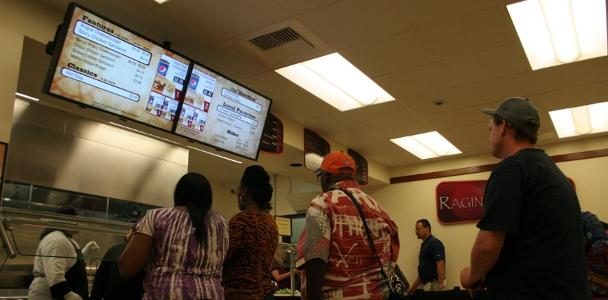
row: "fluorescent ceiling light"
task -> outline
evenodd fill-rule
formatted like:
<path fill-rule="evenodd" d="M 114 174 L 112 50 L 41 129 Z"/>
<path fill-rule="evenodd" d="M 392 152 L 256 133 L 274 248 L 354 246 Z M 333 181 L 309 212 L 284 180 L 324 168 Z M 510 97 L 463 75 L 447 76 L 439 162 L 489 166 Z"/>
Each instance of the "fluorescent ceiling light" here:
<path fill-rule="evenodd" d="M 559 138 L 563 138 L 567 137 L 604 132 L 608 131 L 608 102 L 599 103 L 590 105 L 564 109 L 549 112 L 553 124 Z"/>
<path fill-rule="evenodd" d="M 153 0 L 159 4 L 162 4 L 170 0 Z"/>
<path fill-rule="evenodd" d="M 392 142 L 403 148 L 421 159 L 426 159 L 463 153 L 436 131 L 421 134 L 391 139 Z"/>
<path fill-rule="evenodd" d="M 27 100 L 35 101 L 39 101 L 39 99 L 28 95 L 17 92 L 16 91 L 15 95 L 20 98 Z"/>
<path fill-rule="evenodd" d="M 155 135 L 139 130 L 113 122 L 109 122 L 111 125 L 137 133 L 143 135 L 159 140 L 173 144 L 180 146 L 181 146 L 181 144 L 177 142 L 168 139 Z"/>
<path fill-rule="evenodd" d="M 392 96 L 385 91 L 372 80 L 338 53 L 334 53 L 276 70 L 274 71 L 341 111 L 344 111 L 374 104 L 395 100 Z"/>
<path fill-rule="evenodd" d="M 527 0 L 508 5 L 507 8 L 531 66 L 533 70 L 584 60 L 607 55 L 606 0 Z"/>
<path fill-rule="evenodd" d="M 209 155 L 210 155 L 227 160 L 238 164 L 242 164 L 242 162 L 237 160 L 233 159 L 223 156 L 217 154 L 201 149 L 194 147 L 188 146 L 186 147 Z"/>

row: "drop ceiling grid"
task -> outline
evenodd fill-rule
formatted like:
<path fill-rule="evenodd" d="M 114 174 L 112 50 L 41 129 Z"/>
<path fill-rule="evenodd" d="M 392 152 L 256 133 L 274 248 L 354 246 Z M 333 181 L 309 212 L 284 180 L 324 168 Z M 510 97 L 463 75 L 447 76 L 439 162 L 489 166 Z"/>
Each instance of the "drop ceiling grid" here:
<path fill-rule="evenodd" d="M 353 45 L 369 43 L 379 37 L 386 36 L 391 36 L 409 30 L 410 28 L 405 19 L 394 9 L 391 1 L 387 0 L 367 1 L 369 0 L 350 0 L 348 1 L 341 1 L 297 15 L 296 18 L 334 49 L 338 51 Z"/>
<path fill-rule="evenodd" d="M 496 6 L 489 8 L 467 12 L 462 15 L 459 19 L 447 21 L 439 22 L 434 25 L 415 29 L 423 38 L 425 42 L 429 44 L 440 59 L 448 59 L 490 50 L 494 48 L 519 42 L 517 36 L 504 7 Z"/>
<path fill-rule="evenodd" d="M 340 131 L 330 132 L 323 130 L 323 133 L 334 139 L 340 140 L 344 137 L 356 137 L 363 142 L 367 137 L 371 140 L 388 142 L 390 139 L 413 134 L 428 128 L 424 121 L 414 114 L 396 110 L 390 114 L 386 114 L 381 118 L 375 118 L 367 120 L 367 124 L 363 125 L 351 126 Z"/>
<path fill-rule="evenodd" d="M 424 41 L 416 31 L 410 30 L 395 35 L 375 37 L 371 42 L 354 45 L 350 47 L 341 49 L 339 53 L 346 58 L 367 75 L 373 79 L 393 73 L 413 68 L 423 66 L 438 61 L 428 45 Z"/>
<path fill-rule="evenodd" d="M 432 91 L 453 86 L 453 79 L 449 77 L 444 64 L 440 62 L 435 62 L 425 65 L 411 68 L 404 70 L 397 71 L 374 78 L 375 81 L 394 97 L 398 99 L 403 98 L 414 98 L 428 91 Z"/>
<path fill-rule="evenodd" d="M 402 17 L 415 28 L 423 28 L 437 25 L 439 23 L 451 23 L 458 22 L 465 14 L 473 12 L 480 11 L 500 5 L 499 1 L 493 0 L 461 0 L 459 1 L 445 0 L 430 1 L 426 0 L 412 0 L 408 1 L 396 0 L 392 1 Z"/>
<path fill-rule="evenodd" d="M 521 47 L 515 44 L 504 46 L 500 46 L 484 52 L 477 53 L 473 55 L 462 56 L 455 59 L 444 61 L 449 77 L 454 79 L 454 85 L 459 85 L 491 79 L 497 77 L 516 74 L 527 71 L 530 69 L 524 54 L 520 51 Z"/>
<path fill-rule="evenodd" d="M 280 0 L 283 6 L 290 12 L 295 15 L 304 13 L 308 11 L 316 9 L 320 9 L 321 7 L 329 5 L 340 0 L 309 0 L 305 1 L 297 0 Z"/>
<path fill-rule="evenodd" d="M 546 111 L 555 110 L 579 106 L 608 101 L 608 79 L 603 81 L 584 84 L 534 95 L 532 100 L 546 107 Z"/>
<path fill-rule="evenodd" d="M 532 81 L 538 93 L 557 91 L 586 84 L 608 80 L 608 57 L 605 56 L 565 65 L 561 65 L 535 71 L 531 73 Z"/>

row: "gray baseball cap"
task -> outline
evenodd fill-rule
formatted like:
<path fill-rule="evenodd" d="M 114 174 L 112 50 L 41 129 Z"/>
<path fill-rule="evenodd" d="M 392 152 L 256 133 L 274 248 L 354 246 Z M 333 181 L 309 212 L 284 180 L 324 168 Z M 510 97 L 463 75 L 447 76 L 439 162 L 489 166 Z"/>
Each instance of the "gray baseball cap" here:
<path fill-rule="evenodd" d="M 484 108 L 481 111 L 486 114 L 499 117 L 504 120 L 512 124 L 518 128 L 528 133 L 536 135 L 540 126 L 540 118 L 537 110 L 528 99 L 519 97 L 509 97 L 496 109 Z"/>

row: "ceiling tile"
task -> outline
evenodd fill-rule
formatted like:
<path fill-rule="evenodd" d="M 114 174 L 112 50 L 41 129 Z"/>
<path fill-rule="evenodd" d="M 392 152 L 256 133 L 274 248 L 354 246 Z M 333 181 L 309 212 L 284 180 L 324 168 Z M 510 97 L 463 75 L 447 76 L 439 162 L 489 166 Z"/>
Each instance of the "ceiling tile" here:
<path fill-rule="evenodd" d="M 417 28 L 432 26 L 439 24 L 454 23 L 462 19 L 463 15 L 493 7 L 498 6 L 499 2 L 495 0 L 462 0 L 458 1 L 448 0 L 437 0 L 433 1 L 423 0 L 410 0 L 406 1 L 400 0 L 393 0 L 392 2 L 401 15 L 408 23 Z"/>
<path fill-rule="evenodd" d="M 596 82 L 608 80 L 608 57 L 605 56 L 597 58 L 549 68 L 537 70 L 532 73 L 532 81 L 536 90 L 540 92 L 545 92 L 554 91 L 591 82 Z"/>
<path fill-rule="evenodd" d="M 371 77 L 387 74 L 408 68 L 425 65 L 437 61 L 429 46 L 427 45 L 416 31 L 408 31 L 397 35 L 385 36 L 381 36 L 377 38 L 372 38 L 369 43 L 361 44 L 340 51 L 341 54 L 366 74 Z"/>
<path fill-rule="evenodd" d="M 321 134 L 329 135 L 346 131 L 362 128 L 382 122 L 384 120 L 402 120 L 415 117 L 409 109 L 400 101 L 392 101 L 374 105 L 337 113 L 319 114 L 307 120 L 305 124 L 308 128 L 317 130 Z M 377 116 L 382 116 L 381 118 Z"/>
<path fill-rule="evenodd" d="M 486 51 L 494 48 L 518 42 L 517 36 L 504 7 L 500 6 L 495 6 L 481 10 L 476 10 L 463 13 L 458 20 L 440 22 L 432 26 L 422 28 L 417 30 L 425 42 L 430 44 L 434 52 L 439 58 L 446 59 L 474 53 Z M 480 27 L 479 24 L 485 24 Z"/>
<path fill-rule="evenodd" d="M 340 0 L 309 0 L 305 1 L 297 0 L 281 0 L 283 6 L 289 11 L 293 14 L 298 14 L 302 13 L 339 1 Z"/>
<path fill-rule="evenodd" d="M 473 107 L 482 107 L 484 103 L 499 101 L 512 96 L 520 96 L 525 97 L 535 93 L 532 83 L 531 76 L 531 72 L 523 72 L 521 73 L 497 77 L 487 80 L 430 91 L 417 95 L 417 96 L 429 98 L 433 100 L 440 99 L 444 99 L 446 109 L 459 109 Z M 425 106 L 430 107 L 432 101 L 426 101 Z"/>
<path fill-rule="evenodd" d="M 510 45 L 497 47 L 490 50 L 445 61 L 446 69 L 450 78 L 454 80 L 454 85 L 459 85 L 486 80 L 502 76 L 515 74 L 531 70 L 520 44 L 512 44 Z"/>
<path fill-rule="evenodd" d="M 315 34 L 336 50 L 340 50 L 349 46 L 359 44 L 366 44 L 370 41 L 382 36 L 390 36 L 408 30 L 409 26 L 405 23 L 402 16 L 394 9 L 393 1 L 385 0 L 368 1 L 366 0 L 350 0 L 336 2 L 326 6 L 306 12 L 297 16 L 300 21 Z"/>
<path fill-rule="evenodd" d="M 422 66 L 410 68 L 375 77 L 374 80 L 390 94 L 394 97 L 399 98 L 408 98 L 418 94 L 453 86 L 452 79 L 448 77 L 445 67 L 442 63 L 433 63 Z"/>
<path fill-rule="evenodd" d="M 608 101 L 608 80 L 603 81 L 566 87 L 549 92 L 533 95 L 533 100 L 545 106 L 547 111 L 579 106 Z"/>

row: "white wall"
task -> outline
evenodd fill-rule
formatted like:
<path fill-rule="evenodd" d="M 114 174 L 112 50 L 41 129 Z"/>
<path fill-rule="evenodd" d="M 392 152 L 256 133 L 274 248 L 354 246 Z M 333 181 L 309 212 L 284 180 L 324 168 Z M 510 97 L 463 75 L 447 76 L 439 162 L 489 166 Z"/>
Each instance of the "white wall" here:
<path fill-rule="evenodd" d="M 19 63 L 21 59 L 23 36 L 13 31 L 0 27 L 0 34 L 3 38 L 3 42 L 0 45 L 0 70 L 0 141 L 8 143 L 10 139 L 10 133 L 13 110 L 13 106 L 18 79 Z"/>
<path fill-rule="evenodd" d="M 44 43 L 52 39 L 57 25 L 61 22 L 61 14 L 48 6 L 38 1 L 8 1 L 2 1 L 2 9 L 0 9 L 0 36 L 2 36 L 2 43 L 0 43 L 0 84 L 0 141 L 9 142 L 13 107 L 19 72 L 23 40 L 24 36 L 28 36 Z"/>
<path fill-rule="evenodd" d="M 210 181 L 212 187 L 213 199 L 212 209 L 220 213 L 224 216 L 227 221 L 234 215 L 239 211 L 238 206 L 236 195 L 231 193 L 231 190 L 238 187 L 238 182 L 234 182 L 222 183 L 218 182 Z"/>

